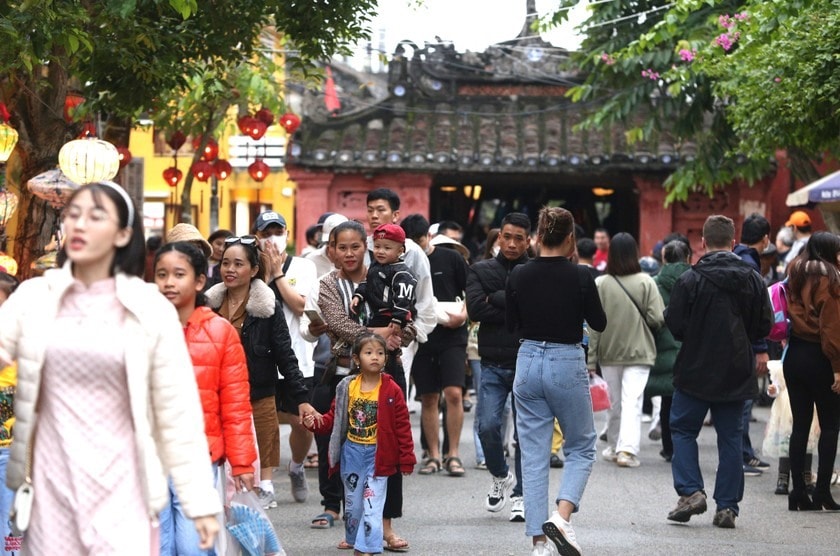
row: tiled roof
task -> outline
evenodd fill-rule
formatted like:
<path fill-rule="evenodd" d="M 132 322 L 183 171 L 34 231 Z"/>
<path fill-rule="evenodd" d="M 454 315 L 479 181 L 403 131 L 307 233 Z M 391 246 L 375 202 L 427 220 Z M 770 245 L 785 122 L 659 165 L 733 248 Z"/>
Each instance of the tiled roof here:
<path fill-rule="evenodd" d="M 321 111 L 305 116 L 290 145 L 288 162 L 298 166 L 342 172 L 381 170 L 424 172 L 476 171 L 498 173 L 564 173 L 622 169 L 671 171 L 680 157 L 694 157 L 694 145 L 679 146 L 669 134 L 663 133 L 650 142 L 627 145 L 625 128 L 614 128 L 605 132 L 580 130 L 577 126 L 595 106 L 572 103 L 565 95 L 575 76 L 557 72 L 558 57 L 565 57 L 565 52 L 536 39 L 495 46 L 484 53 L 458 53 L 449 45 L 436 44 L 416 49 L 410 61 L 400 46 L 389 68 L 389 97 L 357 110 L 329 117 Z"/>

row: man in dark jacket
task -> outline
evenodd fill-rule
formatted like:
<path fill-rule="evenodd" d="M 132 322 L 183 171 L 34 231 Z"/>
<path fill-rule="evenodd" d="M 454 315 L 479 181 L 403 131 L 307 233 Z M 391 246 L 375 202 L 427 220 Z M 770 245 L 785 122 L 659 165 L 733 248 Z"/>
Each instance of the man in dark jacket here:
<path fill-rule="evenodd" d="M 514 483 L 514 477 L 505 460 L 501 431 L 503 410 L 508 396 L 512 392 L 519 343 L 517 334 L 508 332 L 505 321 L 505 290 L 507 278 L 514 267 L 527 261 L 527 253 L 531 223 L 527 215 L 520 213 L 509 213 L 502 221 L 498 240 L 501 250 L 495 258 L 477 262 L 471 267 L 467 277 L 466 294 L 468 315 L 473 322 L 479 322 L 478 347 L 482 368 L 478 410 L 479 436 L 484 453 L 488 470 L 494 478 L 484 506 L 488 511 L 497 512 L 504 508 L 508 491 Z M 520 453 L 517 445 L 515 452 L 515 485 L 512 492 L 512 502 L 511 521 L 524 521 L 524 506 L 522 497 Z"/>
<path fill-rule="evenodd" d="M 742 417 L 745 401 L 757 395 L 757 382 L 751 343 L 767 336 L 773 321 L 770 300 L 761 277 L 734 253 L 734 223 L 726 216 L 714 215 L 707 218 L 703 228 L 703 246 L 706 253 L 691 270 L 684 273 L 674 286 L 664 320 L 674 338 L 683 342 L 674 366 L 674 392 L 671 413 L 671 425 L 674 448 L 672 468 L 675 489 L 680 496 L 677 506 L 667 517 L 672 521 L 687 522 L 691 516 L 706 512 L 706 498 L 698 457 L 697 439 L 706 413 L 710 410 L 716 431 L 719 455 L 714 495 L 717 507 L 713 523 L 716 527 L 733 528 L 744 489 L 742 454 Z"/>

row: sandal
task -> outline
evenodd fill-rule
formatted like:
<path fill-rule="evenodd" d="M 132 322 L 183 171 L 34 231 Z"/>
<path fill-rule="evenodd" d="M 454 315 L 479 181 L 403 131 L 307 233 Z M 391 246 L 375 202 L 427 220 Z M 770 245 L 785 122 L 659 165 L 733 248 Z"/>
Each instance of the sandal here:
<path fill-rule="evenodd" d="M 335 516 L 334 516 L 328 512 L 325 512 L 312 519 L 310 527 L 314 529 L 328 529 L 334 526 Z"/>
<path fill-rule="evenodd" d="M 442 468 L 441 463 L 438 459 L 434 458 L 429 458 L 425 460 L 423 466 L 418 470 L 418 474 L 423 475 L 429 475 L 434 474 L 440 472 Z"/>
<path fill-rule="evenodd" d="M 465 470 L 461 461 L 458 457 L 446 457 L 446 471 L 450 476 L 459 477 L 465 475 Z"/>
<path fill-rule="evenodd" d="M 353 550 L 354 546 L 346 542 L 346 540 L 342 539 L 339 543 L 336 548 L 340 550 Z"/>
<path fill-rule="evenodd" d="M 311 453 L 306 456 L 304 463 L 304 468 L 318 469 L 319 465 L 319 459 L 317 453 Z"/>
<path fill-rule="evenodd" d="M 409 544 L 407 540 L 400 538 L 397 534 L 393 533 L 384 539 L 384 544 L 383 546 L 384 550 L 391 552 L 406 552 L 410 549 Z"/>

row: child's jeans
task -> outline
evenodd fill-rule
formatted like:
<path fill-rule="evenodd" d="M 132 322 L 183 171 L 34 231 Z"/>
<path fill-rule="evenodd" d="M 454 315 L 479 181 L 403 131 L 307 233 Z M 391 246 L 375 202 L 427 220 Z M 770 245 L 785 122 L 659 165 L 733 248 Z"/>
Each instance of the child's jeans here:
<path fill-rule="evenodd" d="M 348 440 L 342 445 L 341 462 L 341 477 L 344 485 L 345 507 L 345 540 L 359 552 L 372 554 L 383 552 L 383 529 L 382 518 L 387 486 L 387 477 L 374 476 L 376 445 L 359 444 Z"/>
<path fill-rule="evenodd" d="M 3 536 L 2 541 L 4 550 L 0 550 L 0 554 L 7 554 L 5 549 L 7 546 L 16 553 L 20 551 L 19 544 L 21 539 L 18 537 L 13 538 L 8 517 L 14 498 L 14 492 L 6 486 L 6 473 L 10 452 L 9 447 L 0 448 L 0 522 L 2 525 L 1 529 Z"/>
<path fill-rule="evenodd" d="M 160 532 L 161 556 L 217 556 L 214 549 L 203 551 L 199 549 L 199 536 L 193 521 L 184 514 L 170 478 L 169 485 L 170 501 L 159 514 Z M 213 472 L 214 480 L 219 470 L 219 464 L 213 464 Z"/>

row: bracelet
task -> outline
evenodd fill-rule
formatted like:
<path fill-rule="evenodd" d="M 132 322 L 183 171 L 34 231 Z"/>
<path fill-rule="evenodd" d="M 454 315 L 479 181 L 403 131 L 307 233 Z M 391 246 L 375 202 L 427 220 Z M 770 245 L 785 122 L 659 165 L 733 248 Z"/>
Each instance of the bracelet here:
<path fill-rule="evenodd" d="M 285 274 L 281 274 L 283 275 L 280 275 L 274 278 L 274 280 L 280 279 L 285 277 Z"/>

